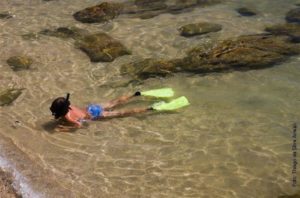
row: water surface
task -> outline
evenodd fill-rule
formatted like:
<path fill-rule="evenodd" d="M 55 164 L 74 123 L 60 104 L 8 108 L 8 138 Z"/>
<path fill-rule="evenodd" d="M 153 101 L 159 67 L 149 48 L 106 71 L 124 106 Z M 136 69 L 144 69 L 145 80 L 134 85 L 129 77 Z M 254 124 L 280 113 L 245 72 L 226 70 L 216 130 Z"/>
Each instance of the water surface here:
<path fill-rule="evenodd" d="M 300 188 L 292 187 L 292 164 L 291 137 L 293 124 L 297 123 L 300 128 L 300 56 L 293 57 L 286 62 L 267 69 L 242 72 L 219 73 L 206 75 L 176 74 L 165 79 L 159 78 L 146 80 L 143 84 L 120 87 L 111 86 L 111 82 L 117 82 L 123 79 L 119 70 L 122 64 L 147 58 L 161 58 L 166 59 L 184 56 L 185 52 L 198 44 L 213 43 L 227 38 L 263 32 L 265 26 L 284 22 L 285 13 L 296 6 L 294 0 L 259 0 L 230 1 L 176 15 L 164 14 L 145 20 L 123 16 L 105 24 L 83 24 L 72 19 L 72 13 L 88 6 L 95 5 L 99 1 L 61 0 L 46 2 L 42 1 L 2 0 L 0 4 L 1 11 L 9 10 L 16 16 L 12 19 L 0 21 L 0 88 L 15 87 L 26 88 L 22 95 L 10 106 L 0 107 L 0 134 L 4 137 L 1 149 L 2 166 L 14 171 L 20 175 L 17 179 L 25 197 L 219 197 L 275 197 L 296 192 Z M 190 106 L 175 113 L 157 113 L 90 123 L 88 128 L 79 130 L 74 133 L 54 133 L 50 130 L 53 125 L 49 107 L 53 99 L 71 92 L 71 103 L 82 107 L 91 102 L 100 103 L 137 90 L 146 90 L 160 87 L 172 87 L 176 92 L 176 96 L 185 95 L 190 101 Z M 20 35 L 48 28 L 56 28 L 62 26 L 74 26 L 87 29 L 91 32 L 104 31 L 120 41 L 132 51 L 132 55 L 121 57 L 110 63 L 91 63 L 86 55 L 74 47 L 72 41 L 52 37 L 42 36 L 36 40 L 24 40 Z M 220 32 L 189 38 L 180 37 L 177 30 L 182 24 L 205 21 L 220 23 L 224 28 Z M 35 61 L 31 70 L 15 72 L 5 63 L 10 56 L 21 54 L 31 56 Z M 242 5 L 257 10 L 258 15 L 253 17 L 241 17 L 234 9 Z M 133 101 L 128 107 L 148 105 L 155 101 L 142 99 Z M 22 124 L 14 124 L 17 119 Z"/>

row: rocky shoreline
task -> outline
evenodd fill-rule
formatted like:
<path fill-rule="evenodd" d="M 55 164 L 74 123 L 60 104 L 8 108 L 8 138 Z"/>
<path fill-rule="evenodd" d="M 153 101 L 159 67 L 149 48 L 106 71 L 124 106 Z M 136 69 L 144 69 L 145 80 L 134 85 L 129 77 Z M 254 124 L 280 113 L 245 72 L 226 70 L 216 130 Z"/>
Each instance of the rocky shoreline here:
<path fill-rule="evenodd" d="M 13 186 L 13 178 L 11 174 L 1 169 L 0 170 L 0 197 L 3 198 L 22 198 L 22 195 L 19 194 Z"/>

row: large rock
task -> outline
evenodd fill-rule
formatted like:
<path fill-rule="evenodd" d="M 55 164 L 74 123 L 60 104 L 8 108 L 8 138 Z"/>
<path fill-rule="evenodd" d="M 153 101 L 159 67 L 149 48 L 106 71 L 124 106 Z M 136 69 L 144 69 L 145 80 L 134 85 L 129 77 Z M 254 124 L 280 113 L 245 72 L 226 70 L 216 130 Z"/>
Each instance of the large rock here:
<path fill-rule="evenodd" d="M 73 14 L 73 16 L 75 19 L 84 23 L 101 23 L 106 22 L 113 19 L 118 16 L 123 8 L 123 4 L 119 3 L 108 2 L 104 2 L 98 5 L 86 8 Z"/>
<path fill-rule="evenodd" d="M 83 38 L 76 41 L 75 45 L 79 48 L 89 56 L 91 61 L 94 62 L 101 62 L 99 61 L 110 62 L 112 61 L 119 56 L 128 55 L 132 53 L 118 41 L 112 38 L 108 35 L 104 33 L 98 33 L 96 34 L 88 35 L 83 37 Z"/>
<path fill-rule="evenodd" d="M 222 26 L 218 24 L 211 23 L 205 22 L 202 22 L 198 23 L 185 25 L 179 28 L 180 34 L 183 36 L 189 37 L 191 36 L 205 34 L 207 33 L 220 31 L 222 28 Z"/>
<path fill-rule="evenodd" d="M 289 42 L 289 38 L 285 36 L 278 36 L 263 34 L 258 35 L 240 36 L 240 37 L 223 41 L 210 49 L 203 47 L 197 47 L 188 52 L 186 56 L 182 59 L 164 60 L 159 60 L 147 59 L 143 61 L 129 64 L 122 66 L 122 72 L 131 74 L 133 76 L 143 79 L 154 76 L 165 76 L 173 72 L 182 72 L 203 73 L 220 72 L 234 70 L 245 70 L 266 68 L 282 61 L 286 60 L 289 56 L 299 54 L 300 50 L 299 44 Z"/>
<path fill-rule="evenodd" d="M 259 35 L 241 36 L 235 39 L 229 39 L 222 42 L 209 50 L 199 49 L 195 48 L 188 53 L 187 57 L 183 58 L 179 66 L 184 70 L 187 71 L 199 73 L 204 73 L 228 70 L 244 70 L 266 68 L 284 60 L 289 56 L 297 54 L 300 52 L 300 47 L 298 44 L 290 43 L 288 37 L 282 36 L 277 36 L 261 34 Z"/>
<path fill-rule="evenodd" d="M 10 57 L 7 61 L 8 65 L 10 65 L 13 70 L 16 71 L 29 69 L 31 65 L 33 62 L 33 61 L 30 57 L 24 56 L 14 56 Z"/>
<path fill-rule="evenodd" d="M 190 10 L 195 7 L 202 6 L 212 5 L 213 4 L 219 3 L 223 0 L 137 0 L 133 1 L 127 1 L 122 3 L 104 2 L 98 5 L 86 8 L 73 14 L 74 18 L 79 21 L 86 23 L 101 23 L 106 22 L 113 19 L 119 15 L 122 14 L 130 15 L 130 17 L 136 17 L 140 18 L 145 19 L 151 18 L 159 15 L 163 13 L 170 13 L 175 14 L 179 13 L 183 11 Z"/>
<path fill-rule="evenodd" d="M 23 89 L 8 89 L 0 93 L 0 106 L 8 105 L 12 103 L 15 100 L 21 95 Z"/>
<path fill-rule="evenodd" d="M 287 35 L 291 37 L 293 42 L 300 42 L 300 24 L 296 23 L 288 23 L 284 24 L 280 24 L 267 27 L 266 28 L 265 30 L 275 35 Z"/>
<path fill-rule="evenodd" d="M 289 22 L 295 22 L 299 23 L 300 21 L 300 8 L 296 8 L 291 10 L 286 14 L 286 20 Z"/>

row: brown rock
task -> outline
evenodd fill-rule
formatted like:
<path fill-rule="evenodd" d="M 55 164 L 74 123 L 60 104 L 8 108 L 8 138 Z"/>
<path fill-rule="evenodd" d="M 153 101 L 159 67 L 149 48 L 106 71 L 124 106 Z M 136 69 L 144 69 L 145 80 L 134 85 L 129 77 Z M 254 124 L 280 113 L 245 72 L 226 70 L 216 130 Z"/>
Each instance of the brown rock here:
<path fill-rule="evenodd" d="M 218 24 L 211 23 L 205 22 L 202 22 L 198 23 L 185 25 L 179 28 L 180 34 L 183 36 L 189 37 L 191 36 L 204 34 L 212 32 L 217 32 L 221 30 L 222 28 L 222 26 Z"/>
<path fill-rule="evenodd" d="M 118 16 L 123 8 L 123 4 L 119 3 L 108 2 L 104 2 L 98 5 L 86 8 L 73 14 L 73 16 L 75 19 L 84 23 L 101 23 L 106 22 L 113 19 Z"/>
<path fill-rule="evenodd" d="M 108 35 L 104 33 L 99 33 L 95 34 L 89 35 L 83 37 L 83 38 L 76 41 L 75 45 L 79 48 L 89 56 L 91 61 L 94 62 L 101 62 L 99 61 L 110 62 L 112 61 L 119 56 L 128 55 L 132 53 L 126 48 L 118 41 L 112 38 Z"/>

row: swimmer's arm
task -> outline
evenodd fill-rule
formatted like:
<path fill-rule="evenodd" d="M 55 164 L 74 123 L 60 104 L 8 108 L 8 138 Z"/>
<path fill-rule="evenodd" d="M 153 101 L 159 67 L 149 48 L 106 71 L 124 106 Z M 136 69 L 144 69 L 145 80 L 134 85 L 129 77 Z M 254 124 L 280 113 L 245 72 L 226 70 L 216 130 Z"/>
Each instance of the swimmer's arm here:
<path fill-rule="evenodd" d="M 56 128 L 56 131 L 65 132 L 69 132 L 76 129 L 81 128 L 82 128 L 82 123 L 78 121 L 73 119 L 69 116 L 65 116 L 65 118 L 69 123 L 73 123 L 71 124 L 73 125 L 69 126 L 59 124 Z"/>

